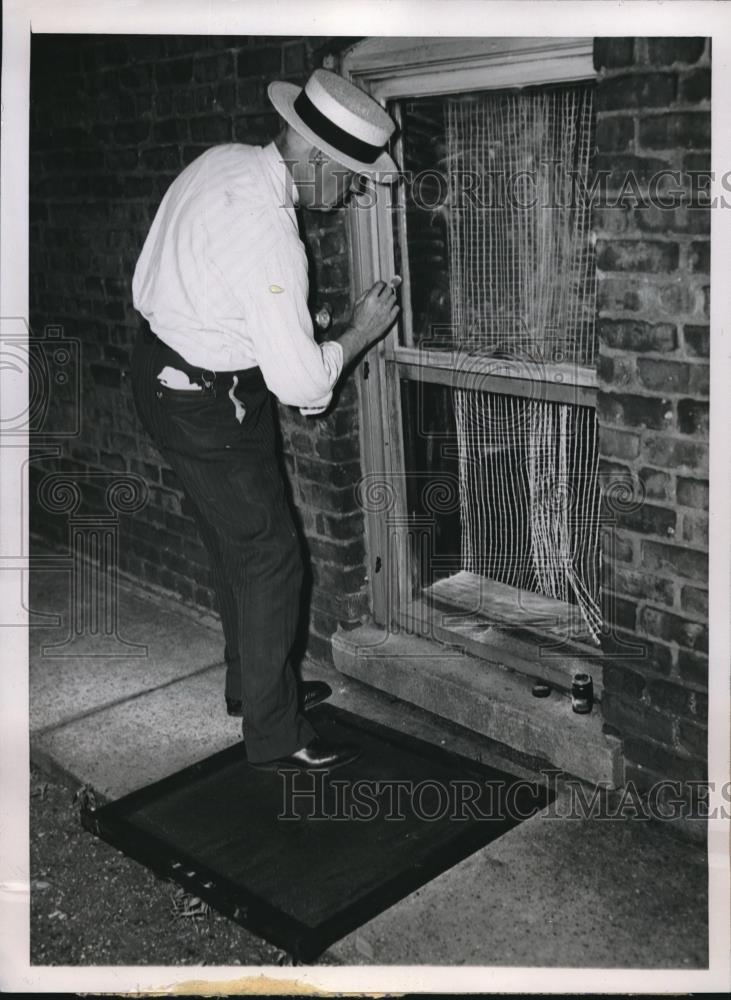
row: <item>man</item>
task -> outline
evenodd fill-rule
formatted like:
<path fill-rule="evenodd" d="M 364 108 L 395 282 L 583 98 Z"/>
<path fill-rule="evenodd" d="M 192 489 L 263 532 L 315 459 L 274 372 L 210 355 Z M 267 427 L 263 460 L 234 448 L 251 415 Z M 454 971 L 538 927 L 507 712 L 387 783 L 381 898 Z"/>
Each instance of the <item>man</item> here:
<path fill-rule="evenodd" d="M 325 683 L 305 685 L 301 698 L 288 657 L 295 637 L 302 577 L 301 554 L 275 450 L 275 432 L 271 394 L 309 415 L 323 412 L 331 401 L 333 387 L 345 368 L 394 324 L 398 311 L 393 288 L 379 281 L 357 301 L 348 326 L 338 341 L 316 344 L 307 307 L 307 264 L 293 209 L 329 210 L 344 202 L 361 174 L 384 184 L 394 178 L 397 168 L 385 149 L 395 124 L 374 100 L 336 74 L 316 69 L 304 89 L 280 81 L 270 84 L 269 97 L 287 124 L 277 140 L 264 148 L 235 144 L 213 147 L 187 167 L 166 191 L 138 261 L 133 280 L 133 303 L 149 323 L 135 349 L 131 372 L 136 404 L 141 420 L 183 485 L 210 557 L 226 645 L 226 701 L 230 714 L 242 714 L 248 762 L 255 767 L 334 768 L 357 758 L 356 745 L 328 743 L 318 737 L 303 711 L 332 693 Z"/>

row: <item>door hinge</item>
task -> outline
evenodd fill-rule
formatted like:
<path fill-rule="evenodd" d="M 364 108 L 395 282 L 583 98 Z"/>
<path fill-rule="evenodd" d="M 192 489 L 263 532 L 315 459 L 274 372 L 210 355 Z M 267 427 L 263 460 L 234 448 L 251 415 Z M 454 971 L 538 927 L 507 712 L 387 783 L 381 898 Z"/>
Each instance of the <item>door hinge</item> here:
<path fill-rule="evenodd" d="M 375 562 L 374 571 L 376 574 L 380 572 L 382 565 L 382 561 L 380 556 L 377 556 Z"/>

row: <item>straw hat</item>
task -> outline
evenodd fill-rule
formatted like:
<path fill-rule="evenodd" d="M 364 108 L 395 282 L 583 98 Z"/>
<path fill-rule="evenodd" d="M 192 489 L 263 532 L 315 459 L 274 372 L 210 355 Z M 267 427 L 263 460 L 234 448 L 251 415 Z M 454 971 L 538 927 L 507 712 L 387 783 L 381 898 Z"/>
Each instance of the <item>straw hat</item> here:
<path fill-rule="evenodd" d="M 392 183 L 396 178 L 399 169 L 385 148 L 395 128 L 395 123 L 380 105 L 367 94 L 339 75 L 323 69 L 316 69 L 303 88 L 287 82 L 275 81 L 268 86 L 268 97 L 283 119 L 302 136 L 337 162 L 380 183 Z"/>

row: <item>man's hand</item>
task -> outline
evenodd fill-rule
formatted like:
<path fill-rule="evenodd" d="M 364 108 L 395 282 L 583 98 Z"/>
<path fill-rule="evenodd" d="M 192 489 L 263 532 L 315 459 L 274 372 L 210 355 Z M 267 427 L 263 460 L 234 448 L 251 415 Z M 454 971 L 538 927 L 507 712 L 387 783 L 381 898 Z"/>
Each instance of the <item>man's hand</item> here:
<path fill-rule="evenodd" d="M 399 311 L 394 288 L 382 281 L 378 281 L 357 300 L 354 307 L 350 323 L 350 327 L 361 333 L 364 339 L 364 346 L 377 340 L 387 332 L 396 320 Z"/>
<path fill-rule="evenodd" d="M 396 300 L 395 287 L 396 281 L 391 284 L 381 281 L 377 282 L 356 301 L 349 325 L 338 341 L 343 349 L 343 368 L 347 367 L 360 353 L 386 334 L 396 320 L 400 310 Z"/>

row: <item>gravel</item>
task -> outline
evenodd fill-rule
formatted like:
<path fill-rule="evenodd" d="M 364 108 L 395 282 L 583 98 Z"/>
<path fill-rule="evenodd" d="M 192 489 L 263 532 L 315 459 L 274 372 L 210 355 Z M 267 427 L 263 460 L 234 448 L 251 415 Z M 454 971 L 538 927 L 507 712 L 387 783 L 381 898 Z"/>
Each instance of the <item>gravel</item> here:
<path fill-rule="evenodd" d="M 190 965 L 249 966 L 292 964 L 286 953 L 245 930 L 132 860 L 83 829 L 79 819 L 78 791 L 32 766 L 30 792 L 31 964 L 82 966 L 107 965 Z M 319 964 L 331 964 L 324 955 Z"/>

